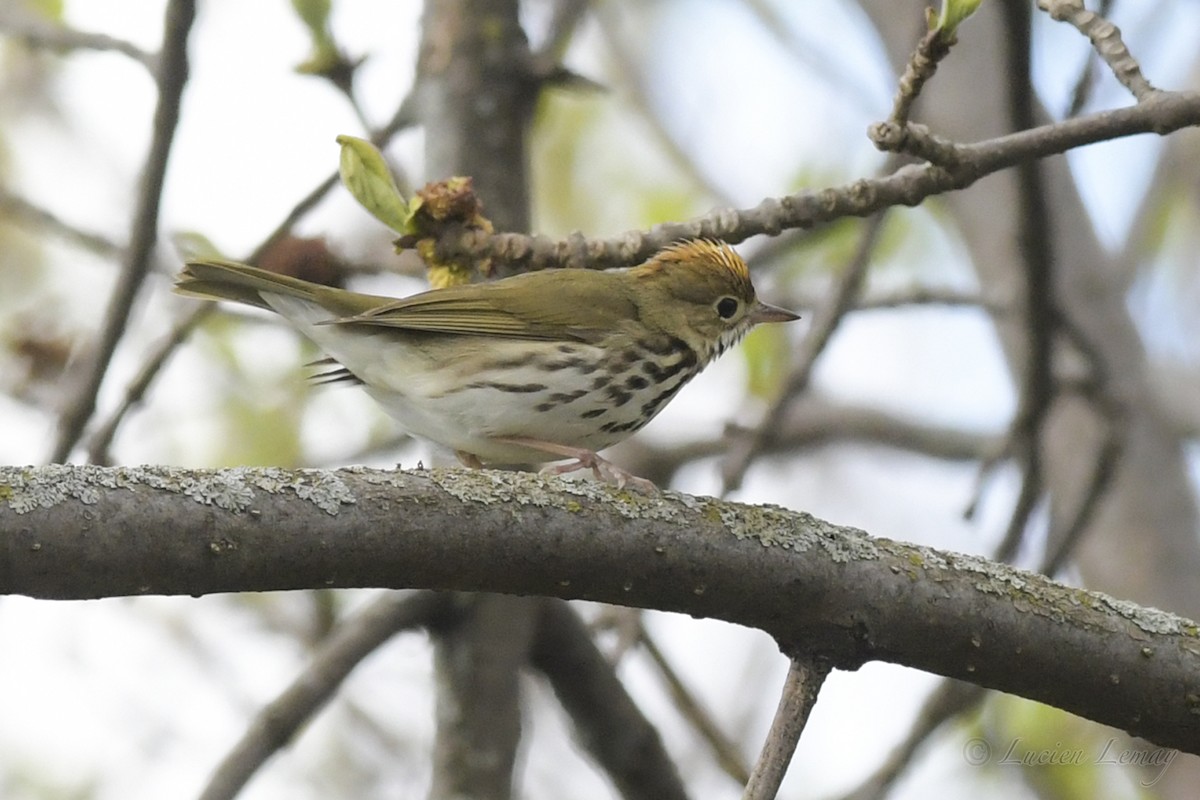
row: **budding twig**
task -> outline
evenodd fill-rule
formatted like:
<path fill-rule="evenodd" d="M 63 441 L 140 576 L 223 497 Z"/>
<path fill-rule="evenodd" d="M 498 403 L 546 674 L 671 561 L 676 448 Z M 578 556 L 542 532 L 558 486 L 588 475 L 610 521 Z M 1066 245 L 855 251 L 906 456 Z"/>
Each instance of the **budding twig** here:
<path fill-rule="evenodd" d="M 1066 22 L 1088 37 L 1097 53 L 1109 67 L 1119 82 L 1140 102 L 1160 91 L 1145 78 L 1137 61 L 1126 47 L 1118 27 L 1100 15 L 1085 8 L 1082 0 L 1038 0 L 1037 6 L 1048 13 L 1054 20 Z"/>

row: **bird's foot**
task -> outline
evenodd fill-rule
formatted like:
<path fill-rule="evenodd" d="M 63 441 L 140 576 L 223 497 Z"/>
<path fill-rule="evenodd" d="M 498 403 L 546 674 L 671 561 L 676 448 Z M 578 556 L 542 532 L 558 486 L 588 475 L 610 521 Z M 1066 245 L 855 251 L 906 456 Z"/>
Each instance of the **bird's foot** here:
<path fill-rule="evenodd" d="M 462 450 L 456 450 L 455 455 L 464 466 L 470 469 L 483 469 L 483 463 L 476 455 Z"/>
<path fill-rule="evenodd" d="M 594 451 L 523 437 L 497 437 L 497 441 L 514 444 L 543 452 L 550 455 L 573 459 L 567 463 L 548 466 L 542 471 L 548 474 L 560 475 L 583 469 L 590 469 L 597 480 L 616 485 L 619 489 L 629 487 L 644 494 L 653 495 L 659 491 L 653 482 L 635 475 L 604 458 Z"/>

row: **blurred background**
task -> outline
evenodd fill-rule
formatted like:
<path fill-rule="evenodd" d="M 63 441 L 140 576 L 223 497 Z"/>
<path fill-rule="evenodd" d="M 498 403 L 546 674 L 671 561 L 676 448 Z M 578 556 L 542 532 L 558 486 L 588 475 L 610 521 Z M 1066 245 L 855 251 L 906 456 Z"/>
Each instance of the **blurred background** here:
<path fill-rule="evenodd" d="M 357 66 L 348 95 L 319 74 L 321 41 L 286 0 L 200 2 L 189 44 L 191 67 L 162 193 L 157 246 L 96 398 L 96 413 L 68 454 L 73 463 L 314 466 L 442 464 L 443 455 L 405 438 L 361 391 L 308 385 L 304 365 L 320 354 L 271 317 L 227 308 L 181 328 L 199 304 L 170 294 L 181 242 L 245 259 L 337 168 L 339 134 L 365 135 L 388 124 L 414 86 L 423 4 L 412 0 L 334 0 L 326 34 Z M 866 137 L 867 126 L 888 116 L 900 66 L 922 33 L 922 4 L 839 0 L 598 0 L 585 4 L 562 49 L 562 65 L 583 79 L 543 89 L 532 118 L 529 159 L 533 232 L 600 237 L 880 174 L 887 162 Z M 788 506 L 878 535 L 986 555 L 1000 548 L 1029 470 L 1006 444 L 1022 395 L 1021 205 L 1007 177 L 886 214 L 867 254 L 865 281 L 778 430 L 729 497 Z M 1194 131 L 1098 144 L 1053 160 L 1045 173 L 1058 301 L 1070 321 L 1050 354 L 1064 396 L 1042 426 L 1043 478 L 1012 559 L 1038 569 L 1082 503 L 1092 509 L 1057 577 L 1196 617 L 1199 342 L 1197 323 L 1200 160 Z M 79 392 L 129 243 L 158 93 L 147 63 L 162 41 L 164 1 L 0 0 L 0 464 L 44 464 L 56 450 L 63 412 Z M 194 797 L 257 710 L 293 680 L 323 636 L 377 593 L 368 590 L 57 603 L 0 597 L 0 796 L 8 799 Z M 698 378 L 614 460 L 692 494 L 728 490 L 727 431 L 758 424 L 794 376 L 793 354 L 860 251 L 868 222 L 844 219 L 808 233 L 743 242 L 761 296 L 805 315 L 789 329 L 762 330 Z M 244 798 L 411 797 L 428 792 L 434 727 L 431 646 L 422 633 L 397 636 L 354 672 L 340 694 L 243 792 Z M 883 797 L 1183 797 L 1191 763 L 1138 772 L 1089 758 L 1075 768 L 1037 769 L 998 763 L 1009 745 L 1100 753 L 1113 733 L 1014 697 L 991 697 L 929 734 Z M 938 677 L 876 663 L 829 678 L 780 796 L 838 798 L 863 783 L 906 737 Z M 643 625 L 678 677 L 743 758 L 753 764 L 788 664 L 767 635 L 721 623 L 647 612 Z M 1012 37 L 993 0 L 961 28 L 959 45 L 926 89 L 913 118 L 964 142 L 1005 134 Z M 292 225 L 276 258 L 309 259 L 361 290 L 402 296 L 425 287 L 420 265 L 394 254 L 390 233 L 336 186 Z M 640 708 L 658 728 L 694 797 L 738 798 L 741 788 L 673 698 L 646 647 L 627 648 L 602 607 L 580 604 Z M 1132 102 L 1078 32 L 1035 11 L 1027 54 L 1038 110 L 1052 121 Z M 570 722 L 542 681 L 529 677 L 517 795 L 532 798 L 611 798 L 616 792 L 572 743 Z M 1178 0 L 1101 2 L 1153 84 L 1168 89 L 1196 88 L 1200 4 Z M 424 173 L 425 129 L 408 125 L 383 147 L 404 191 L 447 176 Z M 547 39 L 563 3 L 527 0 L 520 19 L 535 52 Z M 1117 472 L 1097 500 L 1084 492 L 1108 438 L 1124 442 Z M 163 351 L 166 366 L 126 410 L 128 388 Z"/>

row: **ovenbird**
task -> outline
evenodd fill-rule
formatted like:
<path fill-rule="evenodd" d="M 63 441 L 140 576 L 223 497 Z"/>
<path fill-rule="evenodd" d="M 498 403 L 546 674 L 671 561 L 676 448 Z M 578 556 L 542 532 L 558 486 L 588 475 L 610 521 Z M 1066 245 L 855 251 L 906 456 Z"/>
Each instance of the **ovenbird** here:
<path fill-rule="evenodd" d="M 598 478 L 650 488 L 649 482 L 633 477 L 595 453 L 629 436 L 653 418 L 686 382 L 759 323 L 791 321 L 798 315 L 757 300 L 745 262 L 730 246 L 710 240 L 691 240 L 671 245 L 640 266 L 626 270 L 549 270 L 518 275 L 488 283 L 451 286 L 400 299 L 362 294 L 316 284 L 229 261 L 189 261 L 175 288 L 181 293 L 202 298 L 232 300 L 277 312 L 325 351 L 342 368 L 318 377 L 358 382 L 410 433 L 453 449 L 464 464 L 479 468 L 483 462 L 523 463 L 570 458 L 575 461 L 552 469 L 559 473 L 590 467 Z"/>

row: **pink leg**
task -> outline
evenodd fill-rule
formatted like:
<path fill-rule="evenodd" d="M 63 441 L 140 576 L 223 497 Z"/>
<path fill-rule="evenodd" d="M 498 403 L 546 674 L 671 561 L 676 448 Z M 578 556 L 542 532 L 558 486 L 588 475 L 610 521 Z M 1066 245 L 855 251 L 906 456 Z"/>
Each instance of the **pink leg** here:
<path fill-rule="evenodd" d="M 602 482 L 613 483 L 619 488 L 623 488 L 627 485 L 645 494 L 658 494 L 658 488 L 650 481 L 632 474 L 588 449 L 572 447 L 525 437 L 496 437 L 497 441 L 518 445 L 541 451 L 550 455 L 574 459 L 574 462 L 548 467 L 544 470 L 551 474 L 559 475 L 583 469 L 591 469 L 595 477 Z"/>
<path fill-rule="evenodd" d="M 466 451 L 456 450 L 455 454 L 459 461 L 465 466 L 471 469 L 483 469 L 483 462 L 475 455 Z"/>

